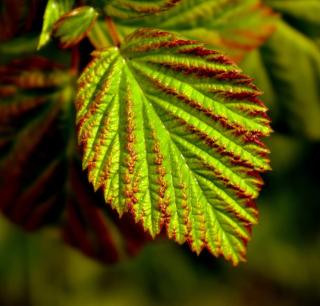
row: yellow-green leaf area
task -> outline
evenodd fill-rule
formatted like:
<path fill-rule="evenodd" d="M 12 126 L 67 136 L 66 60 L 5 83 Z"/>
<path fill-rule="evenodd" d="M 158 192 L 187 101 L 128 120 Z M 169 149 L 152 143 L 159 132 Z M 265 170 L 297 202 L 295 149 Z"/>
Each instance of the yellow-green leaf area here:
<path fill-rule="evenodd" d="M 80 77 L 76 102 L 77 114 L 78 140 L 83 150 L 83 168 L 87 169 L 90 181 L 96 190 L 102 188 L 106 202 L 121 214 L 128 211 L 155 237 L 163 228 L 169 237 L 180 243 L 188 242 L 193 251 L 200 253 L 205 247 L 215 256 L 222 255 L 235 264 L 245 259 L 246 244 L 250 237 L 251 228 L 257 221 L 257 211 L 254 200 L 258 195 L 262 182 L 259 173 L 270 169 L 267 149 L 260 139 L 270 134 L 269 120 L 266 114 L 267 109 L 259 98 L 260 93 L 247 76 L 229 60 L 218 52 L 207 49 L 200 43 L 184 39 L 168 32 L 151 29 L 139 29 L 126 38 L 120 49 L 113 47 L 93 54 L 94 58 Z"/>

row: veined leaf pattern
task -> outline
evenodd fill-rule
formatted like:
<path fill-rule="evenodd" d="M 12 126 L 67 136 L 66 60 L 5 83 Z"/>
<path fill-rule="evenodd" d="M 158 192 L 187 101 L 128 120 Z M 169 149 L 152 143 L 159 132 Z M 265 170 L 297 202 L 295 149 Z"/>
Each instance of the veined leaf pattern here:
<path fill-rule="evenodd" d="M 250 237 L 251 226 L 257 222 L 257 211 L 254 201 L 263 182 L 258 174 L 269 169 L 268 150 L 259 139 L 270 134 L 269 120 L 266 114 L 267 109 L 258 97 L 260 93 L 249 78 L 243 74 L 233 63 L 218 52 L 207 49 L 198 42 L 187 40 L 168 32 L 152 29 L 141 29 L 128 36 L 120 49 L 113 47 L 106 50 L 94 52 L 94 58 L 80 78 L 76 102 L 77 112 L 78 140 L 83 148 L 83 168 L 88 169 L 89 179 L 96 190 L 102 188 L 107 202 L 121 214 L 129 210 L 154 238 L 164 226 L 168 236 L 180 243 L 188 242 L 195 252 L 199 253 L 206 247 L 214 256 L 223 255 L 235 264 L 245 259 L 246 243 Z"/>

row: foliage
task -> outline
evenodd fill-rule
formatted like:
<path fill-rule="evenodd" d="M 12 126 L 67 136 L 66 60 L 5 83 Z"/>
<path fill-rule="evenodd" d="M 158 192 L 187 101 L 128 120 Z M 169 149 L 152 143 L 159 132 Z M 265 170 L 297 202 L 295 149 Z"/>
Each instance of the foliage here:
<path fill-rule="evenodd" d="M 235 1 L 227 0 L 141 1 L 133 0 L 76 2 L 50 0 L 43 5 L 44 12 L 34 14 L 32 5 L 29 9 L 35 16 L 27 29 L 8 30 L 2 50 L 4 61 L 1 72 L 1 114 L 0 118 L 1 138 L 1 173 L 0 192 L 2 196 L 1 209 L 12 220 L 32 231 L 47 224 L 62 226 L 66 240 L 89 256 L 108 261 L 118 257 L 111 254 L 129 251 L 114 251 L 126 245 L 127 239 L 140 245 L 146 238 L 139 232 L 137 241 L 121 229 L 134 217 L 138 233 L 140 226 L 154 237 L 164 230 L 169 237 L 180 243 L 187 242 L 198 255 L 205 247 L 215 256 L 222 255 L 234 264 L 244 260 L 252 225 L 257 223 L 257 210 L 254 202 L 262 184 L 259 173 L 270 169 L 267 149 L 260 139 L 271 133 L 266 108 L 259 98 L 260 92 L 232 61 L 213 48 L 224 51 L 238 62 L 249 52 L 261 45 L 275 29 L 277 15 L 257 0 Z M 24 48 L 23 36 L 39 32 L 37 18 L 44 14 L 38 44 L 39 51 Z M 102 189 L 103 193 L 92 194 L 80 173 L 79 161 L 82 157 L 82 168 L 88 170 L 89 179 L 95 190 Z M 107 204 L 126 217 L 120 222 L 101 200 L 102 196 Z M 52 42 L 46 47 L 52 37 L 58 40 L 61 48 L 71 48 L 71 52 L 54 49 Z M 5 12 L 19 9 L 4 1 L 1 8 Z M 81 154 L 75 143 L 75 115 Z M 89 64 L 88 51 L 93 45 L 96 49 Z M 12 39 L 18 32 L 22 41 Z M 73 100 L 76 104 L 76 116 L 74 112 Z M 314 128 L 306 126 L 306 133 Z M 71 61 L 64 55 L 69 52 Z M 159 29 L 150 29 L 156 24 Z"/>
<path fill-rule="evenodd" d="M 61 223 L 64 238 L 71 244 L 81 249 L 86 254 L 106 262 L 113 262 L 129 253 L 135 252 L 143 236 L 130 222 L 118 221 L 110 210 L 96 207 L 102 206 L 100 198 L 94 195 L 82 176 L 79 162 L 80 158 L 75 145 L 74 117 L 73 96 L 74 75 L 62 67 L 42 57 L 32 57 L 21 60 L 17 60 L 2 68 L 1 87 L 0 127 L 1 135 L 1 165 L 0 169 L 1 179 L 0 189 L 1 199 L 1 210 L 14 221 L 28 230 L 35 230 L 46 224 Z"/>
<path fill-rule="evenodd" d="M 319 74 L 318 63 L 320 58 L 319 39 L 320 34 L 318 12 L 319 0 L 265 0 L 264 12 L 268 12 L 269 29 L 276 29 L 270 39 L 263 38 L 249 50 L 241 49 L 241 57 L 236 56 L 240 50 L 228 45 L 223 50 L 237 60 L 244 71 L 255 79 L 255 84 L 264 91 L 263 100 L 270 109 L 274 133 L 267 139 L 273 171 L 264 175 L 266 185 L 259 199 L 260 224 L 254 228 L 254 238 L 250 244 L 247 264 L 233 270 L 221 260 L 215 260 L 205 251 L 198 256 L 159 238 L 157 243 L 148 244 L 138 256 L 118 265 L 102 266 L 63 246 L 57 237 L 57 227 L 63 230 L 65 240 L 87 254 L 105 262 L 112 262 L 135 252 L 146 239 L 126 212 L 121 219 L 105 204 L 102 192 L 94 192 L 81 168 L 81 160 L 74 135 L 75 113 L 74 101 L 76 80 L 90 60 L 88 55 L 92 49 L 108 45 L 112 40 L 104 20 L 103 1 L 82 1 L 85 6 L 94 6 L 99 15 L 87 37 L 69 51 L 58 50 L 56 37 L 39 51 L 36 51 L 47 1 L 4 0 L 0 4 L 0 61 L 1 65 L 0 156 L 1 168 L 8 163 L 13 167 L 1 173 L 2 182 L 13 189 L 3 189 L 0 193 L 0 203 L 5 199 L 3 190 L 11 197 L 3 214 L 28 229 L 31 222 L 34 230 L 45 226 L 47 230 L 28 235 L 6 222 L 5 218 L 0 219 L 0 304 L 5 306 L 20 305 L 121 305 L 126 306 L 173 305 L 265 306 L 270 305 L 315 306 L 320 304 L 319 285 L 320 266 L 319 188 L 320 157 Z M 122 21 L 113 16 L 120 39 L 140 26 L 130 25 L 150 17 L 142 15 L 138 19 Z M 38 192 L 29 192 L 50 164 L 57 164 Z M 46 211 L 45 201 L 59 193 L 58 198 L 47 218 L 36 218 L 36 211 Z M 201 40 L 225 34 L 221 27 L 206 30 Z M 109 249 L 111 244 L 102 243 L 102 238 L 107 236 L 106 231 L 111 235 L 117 256 Z M 177 30 L 162 28 L 164 32 L 173 32 L 187 40 L 196 39 Z M 39 134 L 47 125 L 51 126 L 38 143 L 34 143 L 39 126 Z M 159 14 L 167 16 L 171 10 L 176 10 L 183 2 Z M 12 150 L 15 145 L 29 148 L 27 152 Z M 208 48 L 221 49 L 221 44 L 215 39 L 216 47 L 213 42 Z M 209 16 L 210 10 L 197 11 L 203 18 Z M 45 125 L 51 109 L 54 119 Z M 271 6 L 279 15 L 269 14 Z M 152 15 L 150 23 L 158 17 L 158 13 Z M 22 170 L 17 172 L 19 163 L 24 163 Z M 268 20 L 258 18 L 262 26 Z M 35 148 L 28 146 L 29 137 Z M 162 67 L 161 73 L 170 67 Z M 138 75 L 144 84 L 143 75 Z M 243 36 L 251 42 L 250 36 Z M 231 35 L 233 39 L 241 36 Z"/>

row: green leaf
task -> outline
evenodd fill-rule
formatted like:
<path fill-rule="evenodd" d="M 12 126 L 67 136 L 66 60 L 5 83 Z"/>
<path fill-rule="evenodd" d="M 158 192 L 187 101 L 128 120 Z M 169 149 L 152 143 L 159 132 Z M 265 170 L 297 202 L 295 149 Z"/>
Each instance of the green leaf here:
<path fill-rule="evenodd" d="M 74 3 L 74 0 L 49 0 L 46 7 L 43 20 L 43 24 L 41 34 L 39 39 L 38 48 L 39 49 L 49 42 L 50 38 L 53 28 L 54 23 L 64 14 L 69 11 L 72 7 Z"/>
<path fill-rule="evenodd" d="M 222 50 L 232 57 L 235 61 L 240 61 L 246 53 L 260 46 L 271 34 L 275 28 L 276 16 L 269 8 L 265 6 L 258 0 L 184 0 L 171 9 L 157 15 L 129 20 L 116 20 L 120 26 L 119 30 L 124 36 L 132 32 L 132 28 L 147 27 L 155 27 L 176 32 L 186 37 L 204 42 L 213 47 Z"/>
<path fill-rule="evenodd" d="M 289 17 L 289 16 L 297 21 L 300 21 L 306 24 L 308 23 L 314 26 L 320 26 L 320 21 L 318 17 L 318 13 L 320 9 L 320 2 L 317 0 L 308 0 L 307 2 L 302 0 L 265 0 L 266 4 L 269 6 L 285 15 L 285 17 Z"/>
<path fill-rule="evenodd" d="M 276 10 L 280 12 L 288 23 L 301 32 L 311 38 L 317 41 L 318 47 L 320 47 L 320 20 L 319 16 L 320 6 L 320 1 L 316 0 L 310 0 L 306 1 L 298 0 L 269 0 L 265 2 Z"/>
<path fill-rule="evenodd" d="M 89 179 L 96 190 L 102 187 L 106 201 L 121 214 L 129 210 L 153 237 L 165 226 L 168 236 L 180 243 L 188 242 L 193 250 L 198 253 L 205 247 L 215 255 L 223 255 L 235 264 L 245 259 L 245 242 L 249 239 L 251 226 L 257 222 L 257 211 L 253 200 L 257 197 L 262 181 L 257 172 L 269 170 L 268 151 L 259 138 L 270 134 L 269 120 L 266 114 L 266 108 L 258 98 L 259 92 L 248 77 L 220 53 L 204 48 L 202 44 L 181 38 L 168 32 L 150 29 L 139 29 L 127 38 L 119 51 L 116 47 L 93 53 L 95 57 L 79 79 L 79 89 L 76 101 L 77 112 L 78 140 L 83 148 L 83 168 L 88 169 Z"/>
<path fill-rule="evenodd" d="M 81 169 L 80 159 L 77 148 L 74 123 L 75 115 L 73 102 L 74 98 L 74 76 L 66 69 L 41 57 L 30 57 L 0 67 L 0 211 L 12 221 L 18 224 L 27 230 L 33 231 L 49 224 L 61 231 L 65 240 L 73 246 L 78 248 L 87 255 L 107 263 L 113 262 L 136 251 L 145 239 L 138 229 L 128 217 L 124 220 L 119 221 L 117 216 L 103 205 L 103 198 L 94 193 Z"/>
<path fill-rule="evenodd" d="M 182 0 L 157 0 L 153 1 L 139 0 L 103 0 L 99 2 L 105 6 L 104 8 L 107 14 L 108 15 L 116 18 L 121 20 L 132 19 L 142 16 L 151 15 L 167 10 L 171 8 Z"/>
<path fill-rule="evenodd" d="M 79 7 L 69 12 L 64 15 L 55 23 L 53 31 L 54 36 L 60 39 L 60 42 L 63 48 L 68 48 L 75 45 L 81 41 L 87 34 L 90 30 L 94 23 L 98 15 L 94 8 L 87 6 L 82 6 L 84 7 Z"/>

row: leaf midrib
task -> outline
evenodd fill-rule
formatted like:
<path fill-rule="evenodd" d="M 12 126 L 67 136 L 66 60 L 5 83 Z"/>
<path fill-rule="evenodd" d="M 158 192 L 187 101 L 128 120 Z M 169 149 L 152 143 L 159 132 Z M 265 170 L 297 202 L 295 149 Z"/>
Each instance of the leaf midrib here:
<path fill-rule="evenodd" d="M 201 194 L 204 200 L 205 198 L 206 205 L 203 213 L 206 215 L 205 220 L 206 228 L 209 228 L 207 224 L 209 218 L 207 213 L 206 212 L 207 208 L 210 207 L 213 209 L 215 218 L 223 234 L 224 234 L 229 245 L 232 248 L 234 255 L 238 257 L 237 252 L 232 244 L 229 239 L 229 235 L 224 229 L 218 218 L 214 208 L 212 206 L 208 201 L 198 181 L 198 180 L 186 162 L 184 162 L 185 166 L 189 169 L 189 173 L 190 173 L 193 180 L 196 184 L 201 193 Z M 137 86 L 140 90 L 145 99 L 149 104 L 149 106 L 153 109 L 155 114 L 160 122 L 162 123 L 162 127 L 167 135 L 169 139 L 171 139 L 171 140 L 170 144 L 174 146 L 175 148 L 184 158 L 183 160 L 185 161 L 185 158 L 183 153 L 182 153 L 171 138 L 169 131 L 165 128 L 163 122 L 154 109 L 152 103 L 151 104 L 145 95 L 143 90 L 131 69 L 129 62 L 127 62 L 127 66 L 130 71 L 132 76 L 135 81 Z M 177 202 L 176 204 L 175 202 L 177 211 L 178 211 Z M 191 208 L 189 215 L 190 213 L 191 215 L 192 210 Z M 192 208 L 192 204 L 191 207 Z"/>

